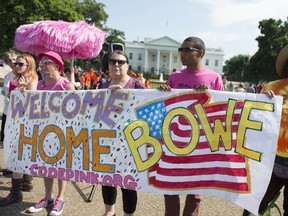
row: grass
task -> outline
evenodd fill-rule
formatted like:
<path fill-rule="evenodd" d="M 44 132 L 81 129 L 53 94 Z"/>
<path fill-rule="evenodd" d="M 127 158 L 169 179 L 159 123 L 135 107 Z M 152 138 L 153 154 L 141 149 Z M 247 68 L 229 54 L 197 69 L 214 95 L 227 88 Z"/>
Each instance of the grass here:
<path fill-rule="evenodd" d="M 150 89 L 154 89 L 158 88 L 161 84 L 166 84 L 166 82 L 161 82 L 153 80 L 151 80 L 150 83 Z"/>

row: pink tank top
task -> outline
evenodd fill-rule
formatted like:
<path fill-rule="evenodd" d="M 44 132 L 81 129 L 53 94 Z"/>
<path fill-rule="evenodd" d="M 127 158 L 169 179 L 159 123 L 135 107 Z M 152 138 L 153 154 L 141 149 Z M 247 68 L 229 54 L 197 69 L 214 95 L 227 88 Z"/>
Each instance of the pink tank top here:
<path fill-rule="evenodd" d="M 44 79 L 39 81 L 37 85 L 37 90 L 65 90 L 67 86 L 70 81 L 68 79 L 61 77 L 59 79 L 52 83 L 47 85 L 45 85 L 45 81 Z"/>

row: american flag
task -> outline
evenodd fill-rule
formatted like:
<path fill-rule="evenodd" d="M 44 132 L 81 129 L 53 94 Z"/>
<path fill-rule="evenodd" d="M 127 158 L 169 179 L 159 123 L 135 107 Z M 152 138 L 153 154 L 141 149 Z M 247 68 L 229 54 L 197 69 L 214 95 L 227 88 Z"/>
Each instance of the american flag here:
<path fill-rule="evenodd" d="M 146 104 L 136 110 L 137 118 L 147 122 L 150 128 L 150 135 L 158 139 L 162 144 L 162 156 L 158 163 L 151 167 L 148 173 L 149 183 L 158 188 L 169 189 L 202 189 L 206 188 L 231 191 L 244 193 L 249 191 L 249 172 L 246 168 L 246 162 L 245 157 L 234 152 L 236 143 L 236 133 L 241 110 L 243 106 L 243 102 L 237 102 L 233 117 L 232 130 L 232 150 L 225 150 L 222 139 L 219 135 L 219 151 L 212 152 L 206 138 L 205 133 L 201 126 L 200 122 L 194 107 L 195 104 L 199 103 L 203 104 L 207 117 L 213 131 L 216 118 L 220 120 L 225 131 L 225 122 L 227 103 L 219 103 L 209 104 L 210 95 L 206 92 L 197 93 L 193 92 L 189 92 L 184 94 Z M 164 118 L 169 111 L 178 107 L 186 108 L 191 111 L 198 121 L 200 130 L 199 140 L 193 152 L 187 155 L 176 155 L 170 152 L 163 142 L 163 136 L 161 130 Z M 187 145 L 190 141 L 193 134 L 192 128 L 185 117 L 179 113 L 170 123 L 170 136 L 176 146 L 181 148 Z M 148 157 L 153 153 L 154 149 L 149 144 L 149 140 L 147 146 Z"/>

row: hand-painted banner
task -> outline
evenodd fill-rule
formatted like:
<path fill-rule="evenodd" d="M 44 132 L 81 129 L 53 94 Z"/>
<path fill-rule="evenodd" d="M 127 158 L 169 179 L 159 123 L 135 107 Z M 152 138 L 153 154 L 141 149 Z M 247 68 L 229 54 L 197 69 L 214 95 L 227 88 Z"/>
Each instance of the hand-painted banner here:
<path fill-rule="evenodd" d="M 223 197 L 240 206 L 256 213 L 269 182 L 274 162 L 281 116 L 282 98 L 277 96 L 271 99 L 262 94 L 236 93 L 213 91 L 197 92 L 189 90 L 174 90 L 170 92 L 161 92 L 157 90 L 120 90 L 113 93 L 109 90 L 91 91 L 29 91 L 22 93 L 16 90 L 12 92 L 5 131 L 5 158 L 7 166 L 12 171 L 46 177 L 104 185 L 118 186 L 130 189 L 162 194 L 209 194 Z"/>

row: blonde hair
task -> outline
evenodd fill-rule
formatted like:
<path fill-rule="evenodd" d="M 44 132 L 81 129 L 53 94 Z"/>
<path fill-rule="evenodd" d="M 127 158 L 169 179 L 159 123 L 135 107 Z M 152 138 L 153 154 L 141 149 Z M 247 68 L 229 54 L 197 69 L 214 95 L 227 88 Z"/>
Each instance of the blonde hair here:
<path fill-rule="evenodd" d="M 17 59 L 25 59 L 28 65 L 27 66 L 26 71 L 25 69 L 25 74 L 26 74 L 33 80 L 38 79 L 38 76 L 36 70 L 36 64 L 33 56 L 29 54 L 25 53 L 24 53 L 20 55 L 18 55 Z M 18 81 L 21 76 L 20 74 L 16 74 L 15 79 Z"/>

